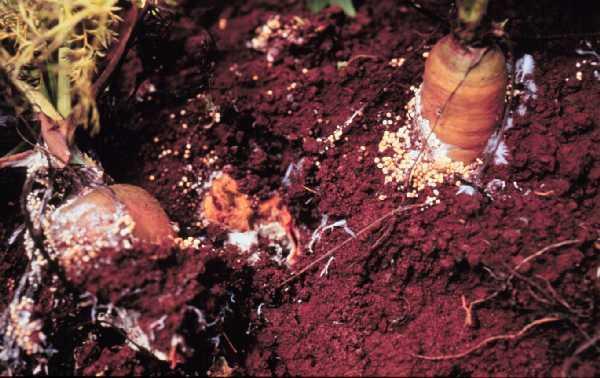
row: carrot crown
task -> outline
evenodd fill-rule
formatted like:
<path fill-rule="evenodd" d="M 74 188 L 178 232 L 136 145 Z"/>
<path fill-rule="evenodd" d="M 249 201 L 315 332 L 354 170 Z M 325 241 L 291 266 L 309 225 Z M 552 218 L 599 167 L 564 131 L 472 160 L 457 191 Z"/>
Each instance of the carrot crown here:
<path fill-rule="evenodd" d="M 461 42 L 466 45 L 470 45 L 475 43 L 481 38 L 482 34 L 480 31 L 480 27 L 487 11 L 489 0 L 457 0 L 458 16 L 458 26 L 455 32 Z"/>

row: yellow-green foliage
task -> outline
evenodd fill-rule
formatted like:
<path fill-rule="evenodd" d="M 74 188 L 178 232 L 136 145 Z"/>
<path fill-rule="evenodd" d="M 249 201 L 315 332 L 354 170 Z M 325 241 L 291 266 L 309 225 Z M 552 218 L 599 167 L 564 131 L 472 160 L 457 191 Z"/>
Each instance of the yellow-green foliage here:
<path fill-rule="evenodd" d="M 92 126 L 94 132 L 98 127 L 98 114 L 92 89 L 92 79 L 96 69 L 97 62 L 115 36 L 114 25 L 120 20 L 117 14 L 116 0 L 0 0 L 0 68 L 6 71 L 15 86 L 20 89 L 33 105 L 53 118 L 71 116 L 75 125 Z"/>

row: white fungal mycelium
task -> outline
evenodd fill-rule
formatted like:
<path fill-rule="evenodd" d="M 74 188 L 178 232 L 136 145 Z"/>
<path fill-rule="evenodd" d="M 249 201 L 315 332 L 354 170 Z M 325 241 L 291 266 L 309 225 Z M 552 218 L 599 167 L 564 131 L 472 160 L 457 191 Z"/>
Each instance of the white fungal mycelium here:
<path fill-rule="evenodd" d="M 516 113 L 520 116 L 525 116 L 528 107 L 531 101 L 538 98 L 537 92 L 538 88 L 534 80 L 534 73 L 536 65 L 532 55 L 525 54 L 515 62 L 514 73 L 514 78 L 515 84 L 523 86 L 523 90 L 514 90 L 513 95 L 519 95 Z M 504 139 L 504 133 L 514 126 L 513 110 L 511 109 L 500 128 L 491 136 L 485 149 L 484 154 L 490 156 L 494 165 L 508 165 L 509 151 Z"/>
<path fill-rule="evenodd" d="M 531 54 L 525 54 L 515 62 L 515 84 L 523 84 L 523 91 L 521 94 L 517 112 L 520 116 L 524 116 L 526 113 L 528 101 L 537 99 L 537 86 L 534 80 L 534 76 L 535 62 Z"/>
<path fill-rule="evenodd" d="M 596 67 L 600 66 L 600 54 L 594 50 L 592 43 L 589 41 L 582 41 L 586 47 L 585 49 L 581 48 L 577 48 L 575 51 L 578 55 L 585 56 L 589 56 L 589 59 L 585 59 L 582 63 L 587 64 L 592 67 Z M 597 69 L 593 69 L 593 75 L 595 79 L 600 81 L 600 71 Z M 582 76 L 581 71 L 577 71 L 578 77 L 580 81 Z M 581 63 L 578 62 L 577 65 L 578 69 L 580 67 Z"/>
<path fill-rule="evenodd" d="M 293 175 L 300 172 L 303 166 L 304 160 L 306 159 L 302 158 L 297 162 L 295 163 L 291 162 L 286 170 L 286 171 L 282 180 L 282 185 L 286 187 L 290 186 L 291 184 L 292 175 Z"/>
<path fill-rule="evenodd" d="M 324 233 L 329 230 L 336 228 L 341 228 L 349 235 L 354 238 L 356 238 L 356 234 L 349 228 L 345 219 L 334 222 L 330 224 L 327 224 L 328 220 L 328 214 L 323 214 L 320 225 L 314 231 L 311 236 L 310 240 L 307 247 L 310 254 L 314 253 L 313 249 L 316 244 L 321 238 Z"/>
<path fill-rule="evenodd" d="M 473 195 L 476 193 L 476 189 L 473 187 L 469 185 L 460 185 L 458 189 L 456 194 L 458 195 L 460 194 L 464 194 L 472 196 Z"/>
<path fill-rule="evenodd" d="M 270 258 L 280 265 L 289 264 L 288 257 L 296 247 L 294 240 L 292 240 L 283 226 L 278 222 L 270 222 L 268 223 L 261 223 L 257 225 L 251 230 L 243 232 L 237 231 L 232 231 L 228 233 L 226 244 L 233 245 L 237 247 L 240 251 L 245 254 L 249 252 L 255 247 L 259 246 L 260 238 L 268 240 L 267 248 L 274 252 Z M 248 257 L 247 262 L 252 266 L 256 264 L 261 258 L 264 252 L 261 248 L 258 248 Z"/>

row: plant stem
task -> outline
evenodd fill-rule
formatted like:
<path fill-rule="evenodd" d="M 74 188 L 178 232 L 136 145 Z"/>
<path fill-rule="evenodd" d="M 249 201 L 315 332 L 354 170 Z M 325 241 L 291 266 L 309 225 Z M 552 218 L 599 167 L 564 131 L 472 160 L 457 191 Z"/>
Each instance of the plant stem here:
<path fill-rule="evenodd" d="M 479 27 L 487 11 L 488 4 L 489 0 L 456 0 L 458 11 L 459 29 L 457 33 L 461 41 L 466 44 L 472 43 L 478 36 L 477 30 Z"/>
<path fill-rule="evenodd" d="M 56 106 L 59 113 L 64 117 L 68 117 L 71 112 L 71 95 L 69 74 L 67 71 L 68 66 L 66 57 L 69 51 L 68 47 L 61 47 L 58 51 L 57 80 L 56 101 Z"/>
<path fill-rule="evenodd" d="M 132 33 L 138 21 L 143 15 L 146 9 L 147 8 L 138 9 L 137 5 L 133 4 L 127 13 L 120 27 L 118 34 L 119 38 L 115 46 L 111 49 L 107 55 L 108 64 L 96 81 L 92 84 L 92 90 L 95 97 L 101 92 L 123 56 Z"/>

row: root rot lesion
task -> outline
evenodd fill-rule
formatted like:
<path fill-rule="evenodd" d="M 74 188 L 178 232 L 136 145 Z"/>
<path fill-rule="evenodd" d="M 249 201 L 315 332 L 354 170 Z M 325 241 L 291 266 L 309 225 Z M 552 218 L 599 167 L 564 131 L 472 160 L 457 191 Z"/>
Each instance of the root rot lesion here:
<path fill-rule="evenodd" d="M 238 184 L 230 175 L 220 172 L 209 184 L 209 189 L 205 192 L 201 203 L 199 216 L 205 225 L 218 225 L 229 232 L 229 242 L 239 247 L 242 253 L 247 253 L 252 248 L 259 245 L 259 237 L 267 239 L 274 248 L 279 251 L 274 258 L 277 262 L 293 266 L 302 254 L 299 231 L 291 214 L 280 195 L 276 193 L 267 199 L 262 201 L 254 199 L 240 191 Z M 248 259 L 250 264 L 254 264 L 260 257 L 260 250 L 251 255 Z"/>

